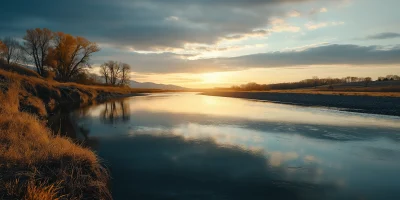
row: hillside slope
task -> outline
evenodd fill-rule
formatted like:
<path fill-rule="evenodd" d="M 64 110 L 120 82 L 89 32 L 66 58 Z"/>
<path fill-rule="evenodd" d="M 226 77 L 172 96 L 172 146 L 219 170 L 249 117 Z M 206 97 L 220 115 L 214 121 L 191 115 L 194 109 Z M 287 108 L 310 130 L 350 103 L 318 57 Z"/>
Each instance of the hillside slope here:
<path fill-rule="evenodd" d="M 144 83 L 134 81 L 130 81 L 129 86 L 132 88 L 152 89 L 156 89 L 171 90 L 184 90 L 188 89 L 180 86 L 169 84 L 168 85 L 164 84 L 159 84 L 151 82 L 142 82 Z"/>

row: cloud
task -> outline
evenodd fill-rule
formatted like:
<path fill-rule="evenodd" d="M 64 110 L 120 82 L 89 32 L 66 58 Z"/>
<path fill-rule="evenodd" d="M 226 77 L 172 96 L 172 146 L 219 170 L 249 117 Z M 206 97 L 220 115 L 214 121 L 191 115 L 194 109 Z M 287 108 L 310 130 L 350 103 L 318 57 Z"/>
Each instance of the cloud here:
<path fill-rule="evenodd" d="M 287 13 L 283 6 L 295 6 L 305 3 L 317 1 L 321 2 L 338 1 L 336 0 L 250 0 L 246 1 L 240 0 L 168 0 L 117 0 L 113 1 L 105 0 L 74 0 L 64 1 L 42 0 L 38 1 L 24 0 L 14 0 L 0 6 L 0 35 L 15 35 L 22 36 L 27 28 L 45 27 L 55 30 L 83 36 L 100 43 L 131 47 L 137 50 L 150 50 L 166 48 L 180 48 L 188 43 L 214 44 L 224 37 L 234 34 L 248 34 L 254 30 L 269 27 L 269 18 L 273 16 L 284 17 Z"/>
<path fill-rule="evenodd" d="M 270 33 L 270 31 L 262 29 L 257 29 L 259 30 L 254 30 L 250 32 L 241 34 L 235 34 L 226 36 L 221 39 L 223 40 L 242 40 L 253 37 L 261 37 L 268 36 Z"/>
<path fill-rule="evenodd" d="M 198 73 L 224 71 L 228 71 L 243 70 L 253 68 L 261 68 L 284 67 L 322 65 L 355 65 L 359 66 L 366 65 L 387 65 L 400 64 L 400 46 L 396 46 L 392 48 L 387 48 L 379 46 L 365 46 L 351 45 L 329 44 L 321 44 L 289 50 L 249 55 L 237 57 L 188 60 L 178 54 L 168 53 L 154 54 L 156 53 L 147 54 L 116 52 L 118 53 L 108 53 L 108 56 L 104 55 L 95 57 L 95 62 L 100 63 L 110 59 L 118 60 L 130 64 L 135 72 L 148 73 Z"/>
<path fill-rule="evenodd" d="M 298 159 L 299 155 L 295 152 L 270 152 L 268 161 L 270 166 L 276 167 L 281 166 L 285 162 Z"/>
<path fill-rule="evenodd" d="M 302 159 L 306 162 L 316 162 L 318 160 L 315 156 L 309 155 L 307 155 Z"/>
<path fill-rule="evenodd" d="M 271 26 L 270 31 L 273 32 L 298 32 L 302 29 L 300 27 L 294 26 L 287 23 L 284 19 L 280 18 L 272 18 L 270 21 Z"/>
<path fill-rule="evenodd" d="M 170 21 L 177 21 L 180 19 L 178 17 L 174 16 L 170 16 L 166 18 L 165 19 L 165 20 Z"/>
<path fill-rule="evenodd" d="M 387 39 L 400 38 L 400 33 L 388 32 L 384 32 L 386 33 L 381 33 L 373 35 L 367 36 L 366 39 L 369 40 L 380 40 Z"/>
<path fill-rule="evenodd" d="M 301 16 L 301 13 L 300 12 L 296 10 L 293 10 L 287 13 L 289 14 L 286 14 L 290 17 L 297 17 Z"/>
<path fill-rule="evenodd" d="M 314 48 L 322 46 L 330 45 L 330 43 L 326 42 L 320 42 L 322 43 L 307 44 L 309 45 L 300 46 L 292 48 L 286 48 L 282 51 L 294 51 L 292 52 L 296 51 L 300 52 L 311 48 Z"/>
<path fill-rule="evenodd" d="M 320 11 L 322 13 L 328 12 L 328 9 L 326 8 L 321 8 Z"/>
<path fill-rule="evenodd" d="M 291 51 L 266 53 L 239 57 L 227 59 L 225 60 L 225 64 L 233 63 L 237 67 L 241 66 L 244 67 L 251 67 L 255 68 L 260 67 L 284 67 L 304 65 L 339 65 L 343 64 L 356 65 L 390 64 L 400 64 L 400 48 L 396 47 L 391 49 L 382 50 L 380 49 L 385 49 L 379 46 L 369 46 L 347 45 L 333 44 L 329 45 L 313 47 L 300 51 L 295 50 Z"/>
<path fill-rule="evenodd" d="M 319 9 L 312 9 L 309 13 L 309 15 L 314 15 L 320 13 L 324 13 L 328 12 L 328 9 L 324 7 L 323 7 Z"/>
<path fill-rule="evenodd" d="M 149 53 L 145 54 L 133 52 L 121 52 L 123 51 L 117 53 L 94 57 L 93 62 L 97 63 L 101 63 L 110 60 L 117 60 L 122 62 L 127 63 L 132 66 L 132 71 L 140 73 L 198 73 L 222 70 L 220 71 L 232 70 L 232 68 L 226 69 L 216 61 L 202 59 L 193 61 L 194 60 L 188 60 L 183 56 L 179 54 L 171 53 Z"/>
<path fill-rule="evenodd" d="M 314 30 L 330 26 L 334 26 L 343 25 L 346 23 L 342 22 L 325 22 L 317 23 L 309 22 L 304 26 L 309 30 Z"/>
<path fill-rule="evenodd" d="M 316 15 L 320 13 L 324 13 L 328 12 L 328 9 L 324 7 L 317 9 L 315 9 L 315 8 L 308 12 L 309 13 L 305 12 L 301 12 L 297 10 L 292 10 L 287 13 L 288 18 L 289 17 L 293 17 L 308 16 L 306 15 L 311 16 Z"/>

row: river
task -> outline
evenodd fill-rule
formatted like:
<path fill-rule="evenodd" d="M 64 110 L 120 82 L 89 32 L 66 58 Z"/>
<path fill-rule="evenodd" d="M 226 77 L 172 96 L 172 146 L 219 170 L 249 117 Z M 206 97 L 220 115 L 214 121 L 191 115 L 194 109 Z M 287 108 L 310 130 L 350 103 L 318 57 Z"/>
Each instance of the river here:
<path fill-rule="evenodd" d="M 81 133 L 73 137 L 83 140 L 96 151 L 110 171 L 112 178 L 111 185 L 113 196 L 116 200 L 133 199 L 205 199 L 209 200 L 218 199 L 227 200 L 246 199 L 374 199 L 400 199 L 400 117 L 356 113 L 317 107 L 306 107 L 232 98 L 205 96 L 194 93 L 162 93 L 128 98 L 79 109 L 70 113 Z"/>

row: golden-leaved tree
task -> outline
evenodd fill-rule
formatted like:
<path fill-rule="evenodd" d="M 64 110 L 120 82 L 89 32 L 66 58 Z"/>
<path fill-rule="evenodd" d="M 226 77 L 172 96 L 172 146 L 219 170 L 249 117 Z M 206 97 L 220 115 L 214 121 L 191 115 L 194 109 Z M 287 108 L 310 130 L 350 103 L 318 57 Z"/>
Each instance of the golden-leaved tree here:
<path fill-rule="evenodd" d="M 81 37 L 76 37 L 62 32 L 54 33 L 54 47 L 49 48 L 49 56 L 47 60 L 48 65 L 56 71 L 57 77 L 60 81 L 69 81 L 71 80 L 80 73 L 81 73 L 84 68 L 89 66 L 89 61 L 91 54 L 97 52 L 100 50 L 99 46 L 95 43 L 90 41 L 85 38 Z"/>

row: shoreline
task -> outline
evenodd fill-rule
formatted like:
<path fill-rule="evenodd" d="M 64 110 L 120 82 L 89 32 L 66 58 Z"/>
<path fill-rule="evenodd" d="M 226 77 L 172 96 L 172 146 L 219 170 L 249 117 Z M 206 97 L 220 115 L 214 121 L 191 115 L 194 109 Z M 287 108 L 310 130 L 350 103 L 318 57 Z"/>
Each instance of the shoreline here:
<path fill-rule="evenodd" d="M 0 70 L 0 157 L 2 161 L 0 165 L 0 199 L 29 199 L 33 196 L 37 196 L 43 199 L 55 199 L 59 198 L 76 199 L 112 199 L 109 184 L 111 176 L 99 157 L 93 150 L 75 142 L 70 138 L 58 134 L 50 127 L 49 118 L 58 115 L 58 111 L 62 109 L 69 110 L 114 99 L 145 95 L 152 92 L 161 92 L 161 90 L 147 90 L 101 86 L 90 86 L 71 83 L 61 83 L 44 79 L 27 76 Z"/>
<path fill-rule="evenodd" d="M 273 92 L 204 92 L 200 95 L 237 98 L 259 100 L 275 103 L 305 106 L 312 106 L 328 108 L 333 108 L 351 112 L 396 116 L 400 116 L 400 98 L 396 97 L 378 96 L 366 96 L 344 95 L 323 94 L 295 93 Z"/>

